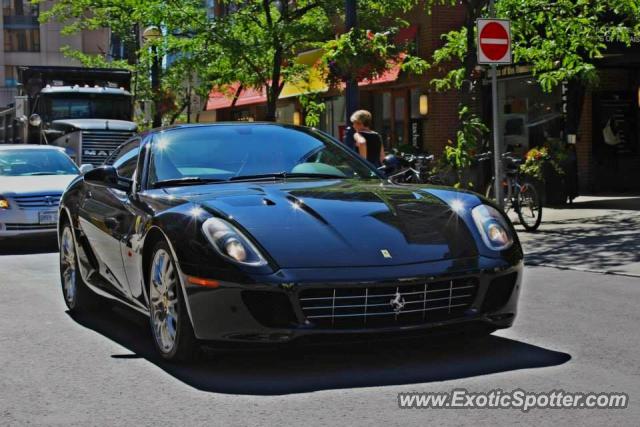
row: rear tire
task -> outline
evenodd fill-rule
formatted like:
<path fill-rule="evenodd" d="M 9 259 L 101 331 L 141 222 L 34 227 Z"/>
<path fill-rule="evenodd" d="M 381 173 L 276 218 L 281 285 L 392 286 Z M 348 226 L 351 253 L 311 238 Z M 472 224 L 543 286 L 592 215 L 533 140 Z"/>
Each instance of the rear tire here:
<path fill-rule="evenodd" d="M 150 326 L 156 349 L 165 360 L 187 362 L 194 358 L 197 348 L 197 343 L 188 313 L 177 267 L 168 244 L 164 239 L 155 244 L 152 254 L 151 261 L 148 270 Z"/>
<path fill-rule="evenodd" d="M 517 211 L 519 220 L 523 227 L 528 231 L 535 231 L 540 225 L 542 218 L 542 209 L 540 196 L 535 186 L 530 182 L 524 182 L 521 187 L 517 197 L 518 203 L 518 209 Z"/>
<path fill-rule="evenodd" d="M 100 305 L 103 299 L 88 288 L 88 287 L 82 278 L 78 266 L 77 253 L 74 241 L 74 236 L 72 228 L 69 223 L 64 223 L 60 236 L 60 276 L 63 296 L 66 304 L 70 312 L 86 312 L 95 311 Z"/>

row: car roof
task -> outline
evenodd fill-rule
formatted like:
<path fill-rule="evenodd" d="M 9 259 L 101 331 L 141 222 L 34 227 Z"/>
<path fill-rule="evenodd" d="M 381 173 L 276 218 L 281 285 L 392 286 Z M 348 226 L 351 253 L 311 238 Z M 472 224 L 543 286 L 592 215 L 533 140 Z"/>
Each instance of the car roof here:
<path fill-rule="evenodd" d="M 41 150 L 51 150 L 64 151 L 64 147 L 51 146 L 47 145 L 27 144 L 0 144 L 0 151 L 5 151 L 17 149 Z"/>
<path fill-rule="evenodd" d="M 266 126 L 279 127 L 293 129 L 316 129 L 308 127 L 284 123 L 256 121 L 248 122 L 250 121 L 220 121 L 222 122 L 203 123 L 179 124 L 151 129 L 141 134 L 141 135 L 145 136 L 149 134 L 157 134 L 165 132 L 194 128 L 211 127 L 234 126 Z"/>

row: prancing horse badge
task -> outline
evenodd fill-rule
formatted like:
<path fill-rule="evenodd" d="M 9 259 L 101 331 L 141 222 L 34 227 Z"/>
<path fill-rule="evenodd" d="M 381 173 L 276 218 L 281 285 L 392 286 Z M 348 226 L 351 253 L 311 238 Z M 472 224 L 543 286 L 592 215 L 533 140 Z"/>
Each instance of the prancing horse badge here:
<path fill-rule="evenodd" d="M 392 257 L 389 251 L 385 249 L 383 249 L 380 251 L 384 258 L 392 258 Z"/>

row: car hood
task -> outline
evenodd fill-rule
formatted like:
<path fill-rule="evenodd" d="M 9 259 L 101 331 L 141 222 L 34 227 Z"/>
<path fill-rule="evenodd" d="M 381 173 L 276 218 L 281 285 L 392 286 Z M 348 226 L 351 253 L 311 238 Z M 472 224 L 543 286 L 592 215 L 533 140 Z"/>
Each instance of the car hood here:
<path fill-rule="evenodd" d="M 475 256 L 477 252 L 474 240 L 465 223 L 446 203 L 423 189 L 357 181 L 304 181 L 269 184 L 245 184 L 239 188 L 232 185 L 217 185 L 197 187 L 207 191 L 198 192 L 195 187 L 166 190 L 175 197 L 188 200 L 222 216 L 229 217 L 247 231 L 282 268 L 321 267 L 357 267 L 406 264 Z"/>
<path fill-rule="evenodd" d="M 60 120 L 54 120 L 51 124 L 53 128 L 74 128 L 80 130 L 103 130 L 124 131 L 128 131 L 132 132 L 136 130 L 137 126 L 134 122 L 120 120 L 94 119 L 62 119 Z"/>
<path fill-rule="evenodd" d="M 62 194 L 69 184 L 78 175 L 43 175 L 41 176 L 0 176 L 0 194 L 5 195 L 19 195 L 42 194 Z"/>

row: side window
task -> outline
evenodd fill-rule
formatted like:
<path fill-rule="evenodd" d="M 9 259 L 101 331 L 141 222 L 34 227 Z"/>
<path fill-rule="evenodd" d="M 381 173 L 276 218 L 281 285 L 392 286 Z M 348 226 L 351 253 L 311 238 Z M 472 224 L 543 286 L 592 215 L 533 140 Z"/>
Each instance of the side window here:
<path fill-rule="evenodd" d="M 140 140 L 136 139 L 127 143 L 120 148 L 112 164 L 116 169 L 119 176 L 130 179 L 133 179 L 133 175 L 136 169 L 140 144 Z"/>

